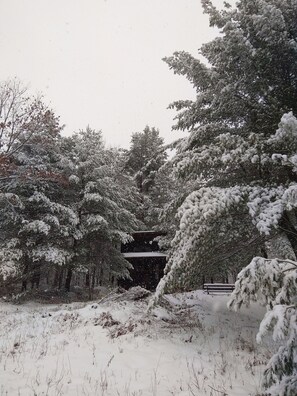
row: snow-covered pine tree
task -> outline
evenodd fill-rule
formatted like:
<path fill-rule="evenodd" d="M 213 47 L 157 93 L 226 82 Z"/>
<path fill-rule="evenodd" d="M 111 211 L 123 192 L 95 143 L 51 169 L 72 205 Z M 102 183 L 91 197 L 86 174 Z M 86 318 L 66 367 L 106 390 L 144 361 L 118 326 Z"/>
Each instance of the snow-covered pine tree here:
<path fill-rule="evenodd" d="M 146 213 L 146 224 L 151 225 L 156 229 L 164 232 L 165 234 L 157 238 L 159 246 L 162 250 L 166 250 L 170 249 L 170 244 L 178 227 L 178 222 L 175 216 L 178 208 L 180 207 L 184 200 L 195 188 L 192 181 L 188 182 L 182 180 L 176 176 L 174 165 L 171 161 L 166 161 L 165 164 L 160 167 L 156 173 L 154 182 L 149 192 L 150 205 Z M 170 145 L 166 149 L 171 150 L 175 148 Z"/>
<path fill-rule="evenodd" d="M 130 264 L 125 260 L 120 252 L 120 244 L 127 241 L 131 232 L 137 228 L 139 223 L 134 216 L 137 193 L 130 177 L 123 172 L 124 163 L 121 155 L 117 149 L 105 149 L 101 132 L 93 130 L 88 127 L 85 131 L 81 131 L 70 138 L 66 139 L 68 154 L 72 164 L 69 170 L 69 179 L 72 185 L 72 195 L 74 199 L 74 203 L 79 219 L 77 231 L 80 235 L 80 239 L 75 245 L 75 259 L 69 269 L 69 277 L 73 269 L 87 273 L 87 283 L 91 282 L 94 286 L 95 278 L 99 279 L 99 283 L 112 281 L 122 277 L 129 277 Z"/>
<path fill-rule="evenodd" d="M 200 48 L 200 55 L 207 60 L 207 64 L 184 52 L 180 52 L 165 60 L 174 72 L 185 76 L 192 82 L 197 94 L 195 101 L 178 101 L 172 105 L 178 112 L 176 128 L 190 132 L 180 145 L 177 154 L 173 161 L 180 178 L 200 184 L 200 188 L 193 191 L 184 201 L 178 211 L 179 228 L 172 242 L 172 249 L 163 279 L 157 288 L 156 299 L 167 289 L 173 288 L 176 284 L 193 288 L 200 274 L 206 271 L 230 270 L 247 265 L 256 255 L 264 258 L 252 262 L 248 270 L 241 273 L 235 292 L 235 305 L 247 300 L 254 297 L 258 291 L 271 300 L 273 308 L 264 321 L 261 329 L 276 325 L 277 334 L 288 337 L 288 342 L 273 359 L 267 370 L 264 383 L 273 394 L 293 395 L 297 394 L 296 375 L 296 279 L 295 257 L 297 252 L 296 215 L 297 198 L 296 191 L 296 169 L 297 61 L 297 2 L 290 0 L 240 0 L 234 10 L 227 3 L 222 11 L 217 10 L 209 0 L 202 0 L 204 10 L 209 15 L 211 25 L 220 29 L 220 36 Z M 288 264 L 288 245 L 293 261 Z M 275 279 L 269 276 L 270 269 L 274 268 Z"/>
<path fill-rule="evenodd" d="M 137 214 L 138 217 L 146 226 L 151 227 L 155 225 L 156 217 L 156 213 L 154 213 L 154 207 L 159 204 L 153 200 L 156 195 L 152 190 L 155 184 L 156 178 L 158 171 L 166 161 L 167 155 L 164 145 L 164 140 L 159 134 L 159 130 L 153 127 L 146 126 L 142 132 L 137 132 L 132 134 L 130 149 L 126 152 L 126 169 L 131 176 L 133 176 L 140 195 L 140 197 Z"/>
<path fill-rule="evenodd" d="M 41 271 L 44 275 L 48 269 L 65 265 L 72 255 L 69 239 L 74 231 L 77 220 L 76 214 L 67 206 L 63 204 L 65 182 L 60 165 L 59 145 L 61 128 L 59 124 L 59 120 L 50 109 L 46 107 L 40 99 L 22 99 L 23 91 L 18 96 L 13 89 L 14 97 L 18 98 L 17 105 L 11 100 L 10 112 L 12 119 L 11 123 L 7 120 L 8 126 L 3 121 L 4 133 L 3 156 L 9 159 L 9 168 L 4 169 L 1 180 L 1 247 L 0 251 L 1 263 L 1 275 L 5 278 L 12 275 L 18 276 L 23 282 L 23 288 L 27 288 L 27 281 L 31 279 L 31 284 L 38 287 Z M 25 101 L 26 107 L 18 106 Z M 14 127 L 11 125 L 16 122 Z"/>

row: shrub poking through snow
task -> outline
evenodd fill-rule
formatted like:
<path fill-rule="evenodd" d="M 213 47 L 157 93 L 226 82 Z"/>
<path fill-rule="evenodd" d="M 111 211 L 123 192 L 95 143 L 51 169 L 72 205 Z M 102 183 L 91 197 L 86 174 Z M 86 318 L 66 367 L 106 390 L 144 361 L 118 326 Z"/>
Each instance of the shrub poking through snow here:
<path fill-rule="evenodd" d="M 111 312 L 102 312 L 98 318 L 95 318 L 94 323 L 95 326 L 100 325 L 104 328 L 108 328 L 120 324 L 120 322 L 114 319 L 110 313 Z"/>

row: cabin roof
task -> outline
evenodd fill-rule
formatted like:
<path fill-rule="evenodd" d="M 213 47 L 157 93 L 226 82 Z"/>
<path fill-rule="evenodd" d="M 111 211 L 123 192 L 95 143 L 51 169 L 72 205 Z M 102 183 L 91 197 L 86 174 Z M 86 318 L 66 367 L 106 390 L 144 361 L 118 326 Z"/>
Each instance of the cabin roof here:
<path fill-rule="evenodd" d="M 157 237 L 166 235 L 166 232 L 162 231 L 149 231 L 143 230 L 145 231 L 138 231 L 134 232 L 131 234 L 134 240 L 135 241 L 144 240 L 148 241 L 152 240 Z"/>

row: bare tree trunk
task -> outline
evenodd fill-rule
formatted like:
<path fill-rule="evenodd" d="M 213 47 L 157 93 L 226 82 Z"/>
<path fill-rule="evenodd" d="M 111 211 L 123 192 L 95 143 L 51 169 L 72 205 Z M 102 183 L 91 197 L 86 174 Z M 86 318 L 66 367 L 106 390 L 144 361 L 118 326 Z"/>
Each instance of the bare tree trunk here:
<path fill-rule="evenodd" d="M 25 266 L 23 272 L 22 288 L 22 292 L 27 290 L 27 284 L 29 268 L 29 261 L 27 255 L 25 257 Z"/>
<path fill-rule="evenodd" d="M 35 289 L 38 289 L 39 288 L 41 272 L 41 265 L 39 264 L 37 264 L 34 269 L 31 279 L 31 289 L 37 288 Z"/>
<path fill-rule="evenodd" d="M 95 285 L 96 268 L 94 268 L 92 276 L 92 289 L 94 289 Z"/>
<path fill-rule="evenodd" d="M 62 287 L 63 280 L 64 274 L 64 270 L 62 267 L 59 274 L 59 276 L 58 289 L 60 290 Z"/>
<path fill-rule="evenodd" d="M 85 286 L 88 288 L 90 285 L 90 274 L 89 269 L 87 273 L 86 272 L 86 277 Z"/>
<path fill-rule="evenodd" d="M 53 288 L 58 288 L 59 282 L 60 272 L 61 268 L 60 267 L 56 267 L 55 272 L 53 284 Z"/>
<path fill-rule="evenodd" d="M 65 288 L 67 292 L 70 292 L 71 282 L 72 276 L 73 270 L 72 272 L 72 267 L 68 267 L 65 283 Z"/>

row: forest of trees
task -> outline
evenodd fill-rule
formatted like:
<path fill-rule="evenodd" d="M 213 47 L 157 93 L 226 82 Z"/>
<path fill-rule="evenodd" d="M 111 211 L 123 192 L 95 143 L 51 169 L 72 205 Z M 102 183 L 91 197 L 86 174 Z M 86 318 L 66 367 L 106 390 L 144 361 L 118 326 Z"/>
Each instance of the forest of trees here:
<path fill-rule="evenodd" d="M 129 240 L 131 231 L 155 228 L 166 230 L 168 234 L 160 244 L 169 249 L 169 257 L 164 276 L 151 303 L 156 304 L 164 292 L 193 289 L 201 284 L 201 276 L 228 273 L 239 274 L 229 307 L 237 309 L 253 300 L 263 301 L 268 310 L 260 328 L 259 340 L 272 328 L 274 337 L 284 343 L 270 361 L 264 374 L 264 386 L 268 389 L 280 389 L 279 394 L 294 396 L 297 392 L 297 125 L 297 3 L 293 0 L 240 0 L 234 9 L 226 2 L 223 10 L 217 10 L 209 0 L 202 0 L 204 11 L 209 16 L 210 24 L 220 31 L 219 36 L 199 49 L 199 60 L 185 52 L 177 52 L 164 60 L 175 74 L 182 75 L 191 82 L 196 93 L 196 100 L 176 101 L 170 106 L 178 111 L 174 128 L 185 131 L 185 137 L 170 146 L 177 152 L 169 161 L 163 141 L 157 128 L 146 126 L 142 132 L 133 133 L 129 150 L 109 149 L 104 146 L 101 132 L 87 128 L 66 138 L 61 135 L 62 129 L 57 116 L 38 98 L 28 97 L 20 82 L 15 80 L 2 83 L 0 90 L 0 214 L 1 218 L 0 265 L 1 283 L 25 290 L 29 287 L 38 287 L 41 281 L 52 287 L 70 290 L 74 274 L 83 274 L 86 286 L 90 288 L 100 284 L 114 284 L 118 278 L 129 276 L 129 263 L 120 255 L 119 244 Z"/>
<path fill-rule="evenodd" d="M 115 285 L 118 278 L 129 277 L 130 264 L 124 259 L 120 252 L 120 244 L 129 240 L 131 232 L 149 226 L 145 219 L 151 217 L 150 208 L 154 206 L 150 191 L 154 184 L 155 173 L 165 160 L 166 156 L 158 129 L 146 127 L 144 131 L 133 135 L 130 150 L 124 150 L 104 147 L 101 131 L 93 130 L 89 127 L 69 137 L 63 137 L 59 119 L 39 98 L 30 98 L 20 82 L 15 80 L 2 83 L 0 91 L 1 139 L 0 167 L 1 199 L 0 215 L 1 219 L 1 226 L 0 272 L 2 285 L 10 285 L 15 292 L 39 287 L 42 282 L 44 286 L 70 291 L 74 274 L 80 274 L 84 280 L 83 285 L 93 289 L 95 285 Z M 149 152 L 143 153 L 144 147 L 149 147 Z M 138 179 L 143 174 L 141 185 Z M 155 213 L 159 209 L 156 202 Z"/>

